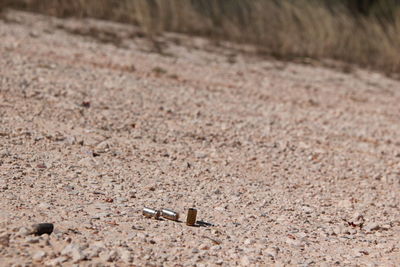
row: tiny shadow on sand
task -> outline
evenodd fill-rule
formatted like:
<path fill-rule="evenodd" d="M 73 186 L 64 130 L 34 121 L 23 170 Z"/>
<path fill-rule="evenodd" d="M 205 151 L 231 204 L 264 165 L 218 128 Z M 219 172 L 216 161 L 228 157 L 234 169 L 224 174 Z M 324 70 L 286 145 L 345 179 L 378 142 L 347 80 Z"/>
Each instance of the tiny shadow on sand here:
<path fill-rule="evenodd" d="M 216 225 L 213 224 L 208 222 L 200 221 L 196 221 L 196 224 L 193 226 L 200 227 L 211 227 Z"/>
<path fill-rule="evenodd" d="M 211 227 L 216 225 L 213 224 L 208 222 L 200 221 L 196 221 L 196 224 L 190 226 L 195 227 Z M 178 220 L 174 222 L 183 223 L 185 222 L 181 220 L 180 220 Z M 166 220 L 161 218 L 160 218 L 157 220 Z"/>

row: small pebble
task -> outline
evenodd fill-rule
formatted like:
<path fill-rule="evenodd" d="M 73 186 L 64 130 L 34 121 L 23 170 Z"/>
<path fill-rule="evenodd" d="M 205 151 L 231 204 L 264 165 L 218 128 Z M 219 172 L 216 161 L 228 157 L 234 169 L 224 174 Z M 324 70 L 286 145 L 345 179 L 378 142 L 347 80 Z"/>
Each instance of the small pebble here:
<path fill-rule="evenodd" d="M 278 249 L 274 247 L 269 247 L 265 250 L 265 254 L 273 259 L 275 259 L 277 257 L 278 253 Z"/>
<path fill-rule="evenodd" d="M 250 239 L 246 239 L 244 242 L 245 245 L 251 245 L 255 243 L 255 240 Z"/>
<path fill-rule="evenodd" d="M 361 227 L 364 224 L 365 220 L 362 214 L 358 213 L 355 213 L 353 216 L 353 217 L 350 221 L 351 224 L 355 226 Z"/>
<path fill-rule="evenodd" d="M 99 255 L 99 256 L 103 261 L 108 262 L 113 262 L 117 260 L 118 256 L 118 252 L 114 250 L 109 252 L 105 251 L 101 252 Z"/>
<path fill-rule="evenodd" d="M 17 236 L 21 237 L 30 235 L 31 233 L 32 235 L 32 230 L 29 230 L 29 229 L 25 227 L 21 227 L 21 229 L 20 227 L 17 233 Z"/>
<path fill-rule="evenodd" d="M 215 264 L 217 265 L 221 265 L 225 262 L 221 259 L 217 259 L 219 260 L 215 261 Z"/>
<path fill-rule="evenodd" d="M 54 266 L 61 266 L 62 264 L 63 263 L 67 261 L 68 259 L 67 257 L 63 256 L 47 261 L 44 263 L 46 267 L 47 266 L 51 267 Z"/>
<path fill-rule="evenodd" d="M 297 239 L 287 238 L 286 241 L 287 244 L 292 246 L 295 247 L 302 247 L 303 245 L 301 241 Z"/>
<path fill-rule="evenodd" d="M 35 261 L 42 261 L 46 256 L 47 255 L 46 252 L 42 251 L 39 251 L 35 253 L 32 258 Z"/>
<path fill-rule="evenodd" d="M 380 228 L 379 224 L 375 223 L 368 223 L 364 228 L 366 232 L 370 232 L 375 231 L 380 229 Z"/>
<path fill-rule="evenodd" d="M 129 264 L 133 262 L 133 256 L 131 252 L 125 249 L 124 249 L 120 251 L 120 257 L 123 262 L 127 264 Z"/>
<path fill-rule="evenodd" d="M 53 231 L 54 229 L 54 225 L 51 223 L 39 223 L 41 224 L 36 224 L 32 226 L 32 234 L 37 235 L 41 235 L 46 234 L 50 235 Z"/>
<path fill-rule="evenodd" d="M 53 206 L 45 202 L 42 202 L 44 203 L 40 203 L 40 204 L 36 206 L 40 209 L 45 209 L 43 210 L 47 209 L 51 209 L 52 207 Z"/>
<path fill-rule="evenodd" d="M 352 234 L 353 235 L 357 233 L 357 230 L 353 228 L 351 228 L 348 230 L 349 234 Z"/>
<path fill-rule="evenodd" d="M 8 233 L 4 233 L 0 234 L 0 246 L 7 247 L 9 246 L 10 238 L 10 234 Z"/>
<path fill-rule="evenodd" d="M 240 261 L 241 265 L 244 266 L 249 266 L 251 263 L 251 258 L 247 256 L 243 256 Z"/>
<path fill-rule="evenodd" d="M 302 206 L 302 209 L 304 213 L 309 214 L 313 213 L 314 211 L 314 209 L 308 206 L 304 206 L 306 205 Z"/>
<path fill-rule="evenodd" d="M 85 259 L 86 259 L 86 255 L 84 254 L 83 250 L 82 250 L 78 248 L 79 249 L 74 249 L 71 254 L 72 259 L 73 263 L 77 263 Z"/>

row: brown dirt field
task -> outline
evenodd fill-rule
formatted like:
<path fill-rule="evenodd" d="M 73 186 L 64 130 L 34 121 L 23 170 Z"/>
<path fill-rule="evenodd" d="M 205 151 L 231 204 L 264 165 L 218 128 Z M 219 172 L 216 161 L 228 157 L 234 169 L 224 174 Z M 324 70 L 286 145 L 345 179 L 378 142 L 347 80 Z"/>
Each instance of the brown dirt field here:
<path fill-rule="evenodd" d="M 262 59 L 238 54 L 233 50 L 212 45 L 206 40 L 171 34 L 161 43 L 161 54 L 132 27 L 93 20 L 63 20 L 25 13 L 9 11 L 0 23 L 0 266 L 331 266 L 395 266 L 400 264 L 400 82 L 386 78 L 380 74 L 357 69 L 347 74 L 317 66 L 308 66 Z M 189 227 L 185 223 L 145 218 L 141 212 L 143 207 L 168 208 L 179 211 L 184 222 L 187 208 L 198 208 L 198 218 L 214 226 Z M 54 222 L 54 233 L 39 237 L 29 234 L 29 226 L 41 222 Z"/>

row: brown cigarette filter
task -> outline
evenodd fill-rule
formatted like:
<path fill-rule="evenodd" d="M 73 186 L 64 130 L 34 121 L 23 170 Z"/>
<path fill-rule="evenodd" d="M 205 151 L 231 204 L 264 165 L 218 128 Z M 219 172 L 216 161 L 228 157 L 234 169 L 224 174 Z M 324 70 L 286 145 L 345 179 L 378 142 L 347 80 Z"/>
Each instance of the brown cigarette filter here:
<path fill-rule="evenodd" d="M 161 215 L 162 217 L 170 220 L 177 221 L 179 220 L 179 213 L 173 211 L 168 209 L 162 209 L 161 211 Z"/>
<path fill-rule="evenodd" d="M 145 207 L 144 209 L 143 207 L 143 214 L 145 217 L 159 219 L 159 218 L 161 214 L 162 213 L 158 210 L 156 210 L 149 208 Z"/>
<path fill-rule="evenodd" d="M 189 226 L 194 226 L 196 222 L 197 212 L 197 210 L 193 208 L 189 208 L 188 210 L 186 224 Z"/>

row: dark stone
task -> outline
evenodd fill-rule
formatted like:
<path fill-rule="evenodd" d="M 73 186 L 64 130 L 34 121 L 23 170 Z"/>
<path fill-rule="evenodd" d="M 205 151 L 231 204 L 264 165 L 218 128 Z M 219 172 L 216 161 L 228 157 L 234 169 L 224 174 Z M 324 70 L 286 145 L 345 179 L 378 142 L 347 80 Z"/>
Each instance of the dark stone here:
<path fill-rule="evenodd" d="M 49 235 L 53 232 L 54 228 L 54 225 L 51 223 L 39 223 L 41 224 L 36 224 L 32 226 L 33 228 L 33 234 L 39 236 L 44 234 L 48 234 Z"/>

